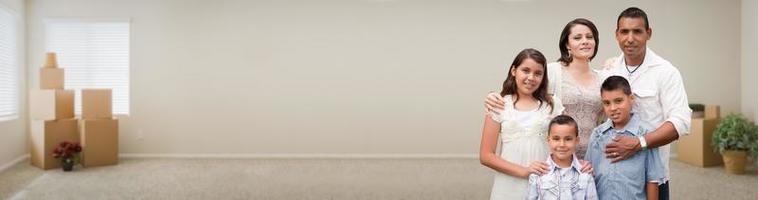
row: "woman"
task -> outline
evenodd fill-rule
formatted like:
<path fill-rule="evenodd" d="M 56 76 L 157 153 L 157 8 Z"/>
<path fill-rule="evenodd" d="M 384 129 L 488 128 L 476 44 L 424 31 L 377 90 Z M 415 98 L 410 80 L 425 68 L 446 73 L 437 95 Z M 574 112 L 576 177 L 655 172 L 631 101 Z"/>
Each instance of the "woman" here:
<path fill-rule="evenodd" d="M 571 116 L 578 122 L 579 130 L 580 144 L 577 148 L 576 156 L 583 158 L 587 148 L 587 143 L 592 130 L 598 123 L 598 119 L 602 114 L 602 106 L 600 102 L 600 77 L 597 71 L 590 67 L 590 62 L 596 55 L 599 42 L 597 28 L 590 20 L 579 18 L 571 21 L 566 25 L 561 33 L 559 41 L 559 49 L 562 55 L 556 62 L 548 64 L 548 92 L 562 100 L 564 110 L 563 114 Z M 498 93 L 490 93 L 485 100 L 488 111 L 497 113 L 503 110 L 503 100 Z"/>

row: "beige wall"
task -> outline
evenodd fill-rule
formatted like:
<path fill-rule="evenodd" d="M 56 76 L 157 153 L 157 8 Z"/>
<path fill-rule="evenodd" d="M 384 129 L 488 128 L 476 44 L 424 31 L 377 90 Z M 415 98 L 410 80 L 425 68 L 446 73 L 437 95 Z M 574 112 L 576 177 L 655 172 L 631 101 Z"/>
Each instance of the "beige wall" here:
<path fill-rule="evenodd" d="M 758 99 L 758 79 L 755 78 L 758 73 L 758 50 L 758 1 L 748 0 L 743 0 L 741 9 L 742 21 L 741 20 L 742 27 L 741 36 L 742 40 L 741 47 L 741 66 L 742 74 L 741 72 L 742 97 L 742 111 L 745 115 L 755 121 L 758 119 L 758 105 L 755 104 Z"/>
<path fill-rule="evenodd" d="M 28 4 L 29 38 L 28 60 L 30 69 L 41 65 L 44 48 L 43 19 L 49 17 L 131 17 L 131 116 L 121 118 L 121 153 L 167 154 L 403 154 L 474 155 L 478 150 L 483 115 L 482 101 L 486 91 L 499 90 L 508 64 L 520 49 L 532 47 L 542 50 L 551 61 L 558 57 L 557 38 L 565 23 L 576 17 L 587 17 L 599 25 L 601 43 L 596 66 L 604 59 L 619 54 L 613 35 L 617 14 L 630 5 L 603 1 L 422 1 L 337 0 L 317 1 L 257 1 L 165 0 L 145 1 L 97 0 L 29 0 Z M 654 33 L 650 46 L 659 54 L 668 59 L 681 70 L 691 102 L 720 104 L 726 112 L 740 111 L 740 80 L 734 76 L 740 72 L 740 1 L 673 1 L 639 1 L 634 3 L 649 12 Z M 29 86 L 36 85 L 37 74 L 30 74 Z"/>
<path fill-rule="evenodd" d="M 16 119 L 5 121 L 0 121 L 0 171 L 2 169 L 12 162 L 27 154 L 28 150 L 26 128 L 27 120 L 25 107 L 26 103 L 26 71 L 24 67 L 26 65 L 25 58 L 25 32 L 24 28 L 25 12 L 25 5 L 23 0 L 0 0 L 0 6 L 1 6 L 11 9 L 16 14 L 20 27 L 18 34 L 19 38 L 17 42 L 19 46 L 18 58 L 19 68 L 19 74 L 20 78 L 19 89 L 20 102 L 19 117 Z"/>

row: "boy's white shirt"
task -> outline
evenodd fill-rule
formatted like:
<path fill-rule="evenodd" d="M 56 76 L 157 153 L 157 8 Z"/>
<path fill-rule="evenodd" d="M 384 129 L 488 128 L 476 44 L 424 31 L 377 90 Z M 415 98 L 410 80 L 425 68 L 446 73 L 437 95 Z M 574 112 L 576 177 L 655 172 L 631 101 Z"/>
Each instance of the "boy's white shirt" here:
<path fill-rule="evenodd" d="M 642 121 L 646 123 L 655 129 L 661 126 L 664 122 L 668 121 L 672 123 L 680 137 L 689 134 L 691 123 L 691 110 L 688 104 L 687 96 L 679 70 L 670 63 L 656 54 L 649 48 L 647 48 L 643 63 L 634 72 L 630 74 L 626 66 L 623 53 L 614 59 L 617 59 L 607 68 L 600 71 L 601 80 L 605 80 L 607 77 L 615 75 L 621 76 L 627 79 L 631 85 L 632 91 L 635 96 L 635 104 L 633 107 L 633 112 L 640 115 Z M 669 169 L 670 145 L 669 144 L 659 147 L 662 162 L 665 168 L 665 177 L 664 182 L 668 180 L 670 176 Z"/>

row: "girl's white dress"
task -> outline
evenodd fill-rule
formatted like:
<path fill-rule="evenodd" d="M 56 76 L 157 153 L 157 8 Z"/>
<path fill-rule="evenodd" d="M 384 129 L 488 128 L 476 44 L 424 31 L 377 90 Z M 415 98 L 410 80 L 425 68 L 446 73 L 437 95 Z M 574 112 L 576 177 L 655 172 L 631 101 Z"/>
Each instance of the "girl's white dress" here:
<path fill-rule="evenodd" d="M 553 98 L 553 103 L 554 107 L 551 112 L 550 106 L 544 103 L 537 109 L 530 111 L 517 111 L 514 107 L 514 97 L 510 95 L 504 96 L 505 110 L 499 115 L 491 115 L 494 120 L 501 123 L 500 144 L 500 157 L 509 162 L 524 166 L 528 166 L 531 162 L 538 161 L 543 161 L 549 155 L 549 151 L 546 140 L 549 121 L 554 117 L 562 113 L 563 109 L 562 104 L 558 98 Z M 490 199 L 493 200 L 501 200 L 524 199 L 527 189 L 528 184 L 527 179 L 513 177 L 496 171 Z"/>

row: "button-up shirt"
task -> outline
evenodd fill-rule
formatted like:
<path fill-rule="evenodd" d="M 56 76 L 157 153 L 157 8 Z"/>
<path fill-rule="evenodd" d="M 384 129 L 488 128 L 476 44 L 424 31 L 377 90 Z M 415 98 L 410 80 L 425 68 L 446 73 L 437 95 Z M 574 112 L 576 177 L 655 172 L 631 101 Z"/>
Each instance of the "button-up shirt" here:
<path fill-rule="evenodd" d="M 609 159 L 605 157 L 605 146 L 612 141 L 614 137 L 621 135 L 637 137 L 644 135 L 651 129 L 645 124 L 641 123 L 639 115 L 633 114 L 628 122 L 622 129 L 614 128 L 613 123 L 610 119 L 605 122 L 593 130 L 585 159 L 589 161 L 593 167 L 595 172 L 595 181 L 597 188 L 599 199 L 609 200 L 616 199 L 633 199 L 646 200 L 646 184 L 649 182 L 656 182 L 660 183 L 664 177 L 663 167 L 657 149 L 650 149 L 639 151 L 629 158 L 612 164 Z"/>
<path fill-rule="evenodd" d="M 549 155 L 547 161 L 549 168 L 548 173 L 541 176 L 534 174 L 529 175 L 528 187 L 526 196 L 528 200 L 587 200 L 596 200 L 597 196 L 594 179 L 590 174 L 580 172 L 581 166 L 575 155 L 569 168 L 559 168 Z"/>
<path fill-rule="evenodd" d="M 601 70 L 601 76 L 606 77 L 615 75 L 624 77 L 629 81 L 633 93 L 636 97 L 635 105 L 633 107 L 633 112 L 640 116 L 642 121 L 655 128 L 659 127 L 666 121 L 671 122 L 679 135 L 679 136 L 688 135 L 691 124 L 691 116 L 692 112 L 688 105 L 688 99 L 680 72 L 670 63 L 653 52 L 650 48 L 646 48 L 646 52 L 642 64 L 635 69 L 628 68 L 623 54 L 619 56 L 609 69 Z M 660 152 L 661 162 L 663 163 L 666 180 L 668 180 L 669 174 L 669 167 L 670 145 L 667 144 L 658 148 Z"/>

